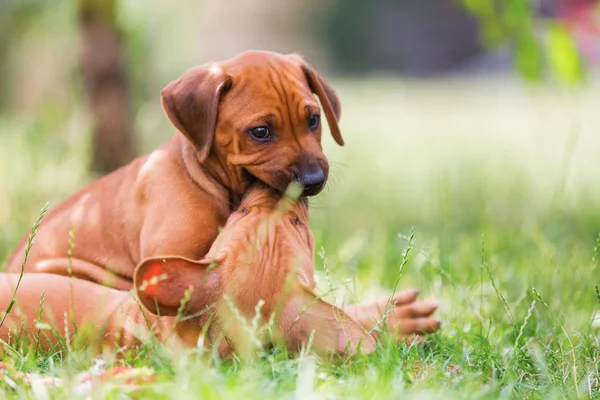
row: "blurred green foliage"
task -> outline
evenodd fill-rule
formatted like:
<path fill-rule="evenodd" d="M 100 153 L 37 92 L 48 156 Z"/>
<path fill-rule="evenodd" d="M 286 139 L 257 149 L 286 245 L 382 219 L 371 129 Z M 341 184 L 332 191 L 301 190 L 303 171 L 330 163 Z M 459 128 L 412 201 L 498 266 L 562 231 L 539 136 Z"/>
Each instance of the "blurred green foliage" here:
<path fill-rule="evenodd" d="M 535 3 L 528 0 L 462 0 L 466 9 L 476 17 L 480 23 L 481 38 L 484 44 L 493 49 L 509 44 L 511 46 L 514 64 L 519 73 L 527 80 L 536 82 L 542 80 L 548 71 L 561 82 L 570 85 L 578 84 L 584 81 L 585 77 L 583 62 L 572 37 L 561 20 L 544 21 L 537 17 L 534 7 Z"/>
<path fill-rule="evenodd" d="M 26 29 L 31 24 L 35 22 L 39 10 L 43 3 L 48 3 L 44 0 L 5 0 L 0 2 L 0 76 L 7 78 L 10 72 L 7 55 L 16 37 Z M 5 103 L 8 92 L 6 85 L 0 85 L 0 110 Z"/>
<path fill-rule="evenodd" d="M 586 75 L 584 65 L 573 38 L 563 21 L 542 17 L 538 9 L 538 2 L 527 0 L 450 0 L 440 1 L 418 0 L 380 0 L 369 2 L 354 0 L 331 0 L 328 7 L 320 16 L 319 32 L 336 68 L 345 73 L 357 74 L 380 69 L 403 72 L 427 73 L 431 70 L 443 72 L 452 69 L 454 57 L 458 63 L 467 61 L 479 51 L 470 42 L 469 15 L 477 21 L 480 42 L 487 51 L 495 51 L 508 47 L 512 56 L 512 63 L 517 72 L 529 82 L 539 82 L 543 80 L 555 80 L 562 84 L 573 85 L 584 82 Z M 469 13 L 463 16 L 460 10 L 463 7 Z M 415 63 L 417 68 L 409 68 Z"/>
<path fill-rule="evenodd" d="M 514 68 L 528 81 L 538 82 L 549 77 L 563 83 L 571 85 L 582 83 L 586 76 L 585 67 L 572 36 L 563 21 L 540 18 L 535 7 L 536 3 L 528 0 L 447 0 L 440 4 L 435 1 L 403 0 L 379 0 L 372 2 L 353 0 L 331 0 L 326 7 L 318 7 L 318 18 L 302 18 L 303 22 L 313 25 L 302 32 L 314 32 L 313 45 L 327 51 L 331 56 L 330 60 L 339 72 L 360 74 L 373 69 L 374 65 L 383 62 L 380 57 L 392 59 L 391 69 L 401 71 L 401 66 L 416 50 L 420 55 L 433 52 L 426 48 L 438 46 L 442 58 L 449 57 L 451 52 L 457 52 L 457 57 L 468 57 L 474 49 L 471 44 L 457 44 L 455 49 L 445 41 L 444 27 L 429 31 L 415 28 L 414 35 L 408 38 L 398 37 L 403 31 L 389 21 L 399 17 L 414 16 L 416 25 L 425 26 L 438 23 L 446 18 L 456 18 L 456 24 L 468 24 L 468 19 L 455 13 L 450 13 L 449 9 L 462 7 L 478 21 L 479 40 L 489 50 L 497 50 L 508 46 L 511 50 Z M 7 55 L 19 36 L 31 26 L 48 7 L 54 7 L 55 2 L 47 0 L 0 0 L 0 71 L 4 77 L 10 76 Z M 138 105 L 147 100 L 147 68 L 151 46 L 147 27 L 139 24 L 143 21 L 117 15 L 118 28 L 123 34 L 127 65 L 133 82 L 135 101 Z M 76 20 L 77 9 L 98 0 L 69 1 L 72 19 Z M 418 50 L 418 46 L 407 51 L 401 48 L 412 42 L 418 43 L 422 40 L 423 51 Z M 0 85 L 0 107 L 5 103 L 7 91 L 6 85 Z M 464 42 L 470 31 L 463 32 L 456 30 L 457 37 L 455 41 Z M 116 10 L 114 3 L 119 0 L 99 1 L 111 6 L 106 9 Z M 421 37 L 417 35 L 434 35 L 430 37 Z M 407 23 L 404 19 L 396 25 Z M 428 62 L 434 62 L 438 59 L 434 58 Z"/>
<path fill-rule="evenodd" d="M 330 50 L 334 58 L 334 63 L 338 64 L 338 68 L 350 73 L 356 73 L 364 71 L 368 68 L 369 64 L 368 56 L 369 52 L 369 43 L 364 32 L 373 29 L 372 22 L 372 8 L 368 2 L 361 0 L 345 0 L 343 1 L 334 1 L 332 7 L 320 15 L 321 29 L 317 34 L 323 36 L 323 41 Z"/>

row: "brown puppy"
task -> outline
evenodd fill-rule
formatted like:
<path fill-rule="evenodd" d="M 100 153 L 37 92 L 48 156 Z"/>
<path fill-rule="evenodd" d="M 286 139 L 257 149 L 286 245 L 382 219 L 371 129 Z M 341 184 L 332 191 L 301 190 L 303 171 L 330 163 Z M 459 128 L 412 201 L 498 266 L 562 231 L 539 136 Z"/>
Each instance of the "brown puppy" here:
<path fill-rule="evenodd" d="M 189 309 L 196 311 L 210 304 L 215 304 L 215 313 L 209 339 L 224 353 L 232 345 L 237 351 L 248 352 L 253 346 L 253 342 L 262 342 L 264 337 L 247 328 L 253 324 L 261 326 L 274 317 L 274 328 L 270 331 L 290 348 L 295 350 L 310 341 L 314 350 L 320 354 L 332 351 L 338 354 L 354 354 L 361 343 L 363 352 L 372 352 L 378 333 L 373 329 L 381 318 L 383 309 L 374 305 L 364 306 L 356 305 L 349 308 L 352 316 L 343 310 L 320 299 L 314 292 L 314 249 L 313 238 L 309 228 L 308 203 L 305 197 L 294 204 L 269 188 L 255 186 L 249 190 L 238 211 L 233 213 L 205 259 L 193 265 L 181 265 L 181 260 L 171 259 L 144 263 L 136 271 L 135 279 L 140 301 L 151 311 L 161 315 L 174 315 L 178 312 L 180 300 L 191 283 L 195 288 L 189 299 Z M 437 304 L 416 301 L 417 292 L 411 290 L 399 294 L 390 301 L 386 324 L 400 339 L 409 335 L 432 332 L 439 328 L 439 322 L 430 317 L 437 308 Z M 221 340 L 221 333 L 225 336 L 226 342 Z"/>
<path fill-rule="evenodd" d="M 297 180 L 305 186 L 304 195 L 314 195 L 324 187 L 328 174 L 328 164 L 321 148 L 320 108 L 313 93 L 318 96 L 334 139 L 342 146 L 343 142 L 337 123 L 340 116 L 340 102 L 333 90 L 314 69 L 297 56 L 250 50 L 226 61 L 192 68 L 161 92 L 162 104 L 168 118 L 183 135 L 177 135 L 157 150 L 94 182 L 50 211 L 40 227 L 25 272 L 43 272 L 74 276 L 121 289 L 131 289 L 134 268 L 143 259 L 167 253 L 195 260 L 204 256 L 231 212 L 251 182 L 259 180 L 282 192 L 291 181 Z M 8 260 L 7 272 L 19 272 L 24 259 L 25 237 Z M 72 260 L 67 259 L 71 229 L 75 236 Z"/>
<path fill-rule="evenodd" d="M 225 227 L 213 245 L 207 258 L 197 262 L 177 257 L 152 258 L 141 263 L 135 270 L 135 285 L 142 308 L 128 292 L 111 289 L 90 282 L 47 274 L 25 274 L 18 292 L 18 305 L 0 331 L 0 338 L 6 341 L 11 329 L 19 328 L 25 316 L 27 331 L 35 337 L 38 331 L 36 321 L 39 315 L 40 295 L 44 291 L 44 320 L 62 335 L 67 330 L 72 331 L 70 312 L 78 325 L 91 324 L 90 338 L 100 338 L 104 344 L 132 347 L 139 342 L 139 335 L 151 332 L 164 341 L 171 340 L 185 346 L 195 346 L 203 331 L 207 333 L 204 343 L 215 345 L 223 356 L 234 350 L 241 354 L 246 354 L 266 339 L 264 327 L 272 317 L 273 336 L 294 351 L 310 342 L 313 350 L 319 354 L 333 353 L 351 355 L 356 353 L 359 343 L 363 353 L 373 352 L 377 335 L 367 334 L 380 317 L 379 310 L 370 307 L 352 306 L 358 321 L 344 311 L 319 299 L 314 293 L 313 242 L 308 225 L 308 211 L 306 198 L 293 205 L 288 201 L 278 203 L 279 195 L 271 189 L 254 187 L 242 201 L 240 209 L 231 215 Z M 386 324 L 401 336 L 434 331 L 440 323 L 430 317 L 437 307 L 431 303 L 415 301 L 416 292 L 408 291 L 395 297 Z M 17 280 L 17 274 L 3 274 L 0 278 L 0 309 L 5 309 Z M 59 340 L 52 332 L 42 331 L 43 344 L 47 346 Z"/>

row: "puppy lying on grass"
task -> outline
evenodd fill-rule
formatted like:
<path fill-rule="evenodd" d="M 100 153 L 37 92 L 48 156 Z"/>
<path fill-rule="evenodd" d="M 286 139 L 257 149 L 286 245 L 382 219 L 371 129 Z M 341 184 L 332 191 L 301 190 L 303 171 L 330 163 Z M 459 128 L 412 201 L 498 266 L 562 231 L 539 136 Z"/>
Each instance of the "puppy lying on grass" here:
<path fill-rule="evenodd" d="M 308 345 L 317 354 L 355 355 L 360 347 L 362 354 L 374 352 L 382 317 L 385 313 L 385 325 L 401 338 L 409 335 L 432 332 L 438 329 L 440 323 L 431 317 L 437 307 L 434 303 L 416 301 L 417 291 L 406 291 L 378 305 L 353 305 L 343 310 L 320 299 L 314 292 L 313 238 L 309 228 L 308 205 L 306 198 L 295 201 L 289 197 L 283 197 L 270 188 L 255 186 L 249 190 L 237 211 L 232 213 L 206 258 L 198 261 L 169 256 L 148 259 L 141 262 L 135 270 L 135 293 L 107 288 L 91 282 L 52 274 L 24 274 L 16 295 L 16 304 L 0 328 L 0 339 L 7 342 L 22 335 L 38 341 L 45 349 L 55 345 L 77 331 L 79 338 L 98 346 L 106 345 L 119 349 L 136 347 L 151 335 L 164 342 L 191 347 L 201 345 L 215 348 L 222 357 L 234 352 L 245 356 L 270 339 L 283 344 L 292 352 Z M 19 278 L 17 274 L 0 274 L 0 310 L 8 307 Z"/>

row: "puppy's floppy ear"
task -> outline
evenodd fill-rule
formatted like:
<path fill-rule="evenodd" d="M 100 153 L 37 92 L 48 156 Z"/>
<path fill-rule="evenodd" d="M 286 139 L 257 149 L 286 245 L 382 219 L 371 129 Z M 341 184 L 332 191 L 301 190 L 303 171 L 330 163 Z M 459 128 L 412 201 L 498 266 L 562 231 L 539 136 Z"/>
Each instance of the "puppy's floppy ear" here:
<path fill-rule="evenodd" d="M 332 136 L 338 145 L 342 146 L 345 144 L 341 134 L 338 123 L 341 116 L 341 103 L 338 96 L 333 89 L 315 69 L 307 63 L 299 56 L 295 54 L 290 55 L 290 57 L 300 64 L 303 71 L 308 82 L 312 92 L 318 96 L 326 116 Z"/>
<path fill-rule="evenodd" d="M 134 285 L 139 299 L 143 306 L 151 312 L 157 315 L 172 316 L 176 315 L 187 290 L 193 287 L 187 310 L 190 313 L 195 313 L 214 303 L 220 294 L 220 281 L 217 271 L 213 269 L 214 263 L 208 259 L 196 261 L 174 256 L 158 257 L 145 259 L 137 266 L 134 275 Z"/>
<path fill-rule="evenodd" d="M 231 87 L 231 79 L 217 64 L 196 67 L 189 70 L 178 79 L 167 85 L 161 92 L 161 102 L 166 114 L 175 127 L 189 139 L 198 152 L 200 161 L 204 161 L 209 154 L 215 133 L 219 100 L 222 94 Z"/>

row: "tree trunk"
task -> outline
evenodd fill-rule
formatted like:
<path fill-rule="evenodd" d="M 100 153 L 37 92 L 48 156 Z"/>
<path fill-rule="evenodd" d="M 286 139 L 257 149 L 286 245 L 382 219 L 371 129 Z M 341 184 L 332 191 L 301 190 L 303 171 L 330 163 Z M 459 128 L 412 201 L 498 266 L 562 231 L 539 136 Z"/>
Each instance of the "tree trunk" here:
<path fill-rule="evenodd" d="M 116 23 L 116 0 L 78 0 L 78 9 L 79 27 L 82 41 L 81 64 L 86 90 L 86 96 L 93 118 L 93 146 L 92 167 L 95 172 L 108 173 L 130 162 L 135 155 L 135 147 L 128 80 L 121 49 L 120 35 Z"/>

